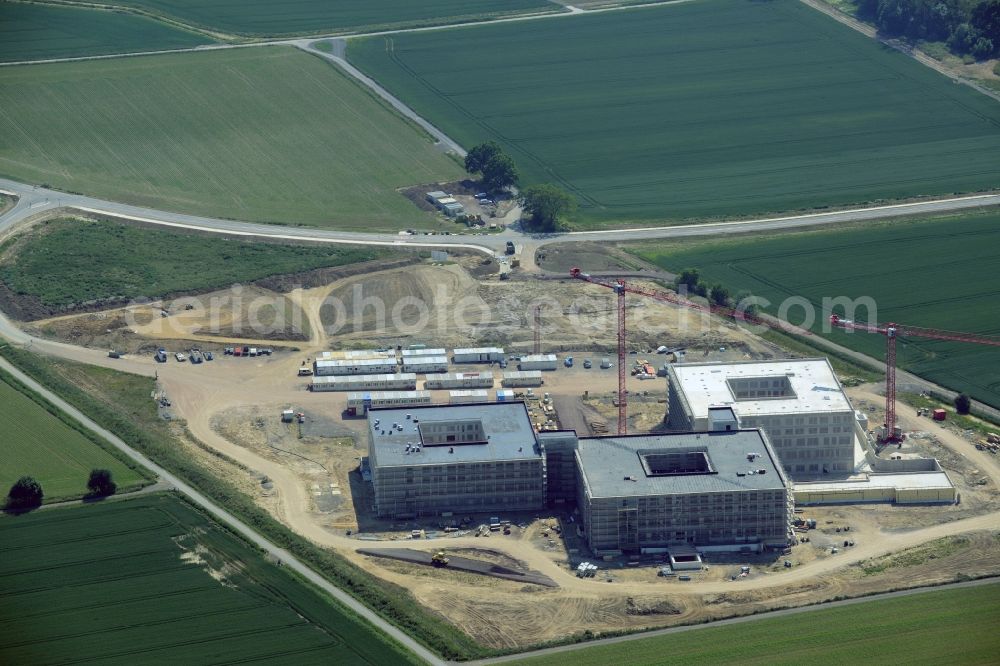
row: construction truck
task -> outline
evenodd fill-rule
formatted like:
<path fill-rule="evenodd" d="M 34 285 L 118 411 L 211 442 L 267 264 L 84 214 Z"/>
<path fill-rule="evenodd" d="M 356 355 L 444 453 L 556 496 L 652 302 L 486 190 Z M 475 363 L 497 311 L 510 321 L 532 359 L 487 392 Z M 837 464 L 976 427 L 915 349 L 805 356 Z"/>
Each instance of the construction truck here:
<path fill-rule="evenodd" d="M 449 564 L 450 560 L 443 551 L 439 551 L 432 556 L 432 565 L 435 567 L 444 567 Z"/>

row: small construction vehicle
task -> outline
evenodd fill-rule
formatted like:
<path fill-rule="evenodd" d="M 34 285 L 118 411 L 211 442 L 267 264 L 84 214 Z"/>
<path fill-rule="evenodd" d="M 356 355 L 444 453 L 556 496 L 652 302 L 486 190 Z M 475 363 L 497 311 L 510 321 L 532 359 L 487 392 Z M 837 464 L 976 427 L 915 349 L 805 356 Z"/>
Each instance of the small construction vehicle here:
<path fill-rule="evenodd" d="M 444 567 L 449 564 L 450 560 L 443 551 L 439 551 L 432 556 L 432 565 L 435 567 Z"/>

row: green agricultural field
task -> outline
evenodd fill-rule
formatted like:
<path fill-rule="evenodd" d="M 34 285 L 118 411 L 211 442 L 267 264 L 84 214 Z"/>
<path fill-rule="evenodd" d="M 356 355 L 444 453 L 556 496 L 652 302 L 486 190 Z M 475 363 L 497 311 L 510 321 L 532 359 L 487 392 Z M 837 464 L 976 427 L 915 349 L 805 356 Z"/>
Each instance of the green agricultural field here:
<path fill-rule="evenodd" d="M 31 3 L 0 1 L 0 62 L 88 56 L 193 47 L 213 41 L 207 37 L 171 27 L 152 19 L 123 13 L 66 7 L 49 6 Z"/>
<path fill-rule="evenodd" d="M 837 342 L 880 359 L 884 357 L 884 337 L 876 335 L 823 330 L 828 312 L 822 312 L 823 298 L 871 296 L 877 305 L 877 321 L 988 334 L 1000 334 L 1000 322 L 996 315 L 996 304 L 1000 294 L 1000 212 L 986 213 L 855 226 L 846 229 L 788 233 L 778 236 L 739 237 L 720 240 L 645 244 L 631 248 L 642 257 L 674 272 L 689 267 L 698 267 L 707 283 L 721 282 L 735 293 L 744 290 L 769 300 L 772 314 L 787 297 L 802 296 L 815 307 L 818 320 L 812 329 Z M 995 406 L 1000 406 L 1000 348 L 903 337 L 897 347 L 899 365 L 931 380 Z M 800 323 L 802 308 L 791 308 L 788 318 Z M 868 314 L 861 308 L 853 317 L 867 322 Z"/>
<path fill-rule="evenodd" d="M 237 3 L 221 0 L 109 0 L 107 4 L 138 9 L 188 24 L 232 34 L 258 36 L 297 34 L 339 33 L 451 23 L 494 18 L 507 15 L 562 10 L 557 4 L 546 0 L 364 0 L 283 0 L 247 0 Z"/>
<path fill-rule="evenodd" d="M 160 297 L 171 294 L 203 291 L 272 276 L 296 273 L 322 267 L 333 267 L 391 256 L 391 251 L 373 246 L 312 245 L 292 245 L 189 234 L 159 229 L 141 228 L 120 223 L 64 219 L 46 222 L 0 250 L 0 283 L 15 294 L 35 299 L 46 308 L 54 310 L 93 301 Z"/>
<path fill-rule="evenodd" d="M 976 587 L 942 590 L 811 611 L 777 618 L 762 619 L 716 628 L 711 627 L 603 646 L 595 646 L 514 662 L 522 666 L 600 666 L 611 663 L 626 663 L 630 666 L 744 664 L 785 664 L 826 663 L 839 664 L 910 663 L 985 664 L 994 662 L 1000 639 L 995 627 L 1000 618 L 1000 583 Z"/>
<path fill-rule="evenodd" d="M 0 661 L 9 664 L 80 662 L 109 664 L 162 663 L 238 663 L 255 660 L 300 664 L 397 664 L 418 662 L 389 639 L 283 569 L 267 562 L 259 552 L 181 499 L 168 493 L 121 501 L 0 518 L 0 609 Z"/>
<path fill-rule="evenodd" d="M 13 483 L 22 476 L 32 476 L 42 485 L 45 501 L 49 502 L 81 497 L 88 493 L 87 482 L 91 470 L 97 468 L 109 469 L 120 490 L 130 490 L 144 484 L 147 478 L 139 471 L 128 466 L 98 444 L 97 436 L 69 424 L 68 418 L 54 412 L 55 408 L 41 403 L 33 395 L 23 392 L 19 384 L 6 382 L 4 374 L 0 374 L 0 504 Z"/>
<path fill-rule="evenodd" d="M 122 202 L 180 212 L 264 222 L 278 222 L 346 229 L 397 229 L 433 222 L 433 216 L 416 208 L 396 188 L 457 178 L 463 173 L 457 164 L 433 145 L 430 137 L 398 116 L 334 66 L 292 47 L 264 47 L 46 65 L 0 68 L 0 175 Z"/>
<path fill-rule="evenodd" d="M 20 348 L 0 346 L 0 355 L 104 427 L 214 501 L 279 546 L 292 552 L 324 577 L 447 659 L 462 661 L 495 655 L 440 616 L 426 609 L 405 588 L 375 577 L 333 551 L 319 546 L 297 534 L 275 518 L 220 473 L 207 469 L 191 452 L 192 444 L 178 437 L 176 426 L 160 417 L 155 403 L 148 398 L 155 384 L 151 378 L 39 355 Z"/>
<path fill-rule="evenodd" d="M 1000 187 L 1000 104 L 843 25 L 796 0 L 701 0 L 677 5 L 528 22 L 366 38 L 349 42 L 350 59 L 465 147 L 491 138 L 504 144 L 530 183 L 551 181 L 578 196 L 577 227 L 750 215 Z"/>

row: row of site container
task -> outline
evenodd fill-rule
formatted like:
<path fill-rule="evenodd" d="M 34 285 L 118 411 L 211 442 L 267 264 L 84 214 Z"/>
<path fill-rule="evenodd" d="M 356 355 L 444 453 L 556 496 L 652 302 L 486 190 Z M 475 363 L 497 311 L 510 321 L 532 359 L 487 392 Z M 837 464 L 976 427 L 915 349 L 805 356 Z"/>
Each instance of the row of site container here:
<path fill-rule="evenodd" d="M 398 358 L 396 352 L 389 350 L 355 350 L 324 353 L 312 364 L 315 376 L 332 376 L 394 374 L 399 368 L 404 373 L 426 374 L 431 373 L 447 373 L 450 363 L 497 363 L 504 369 L 507 364 L 503 348 L 456 348 L 450 361 L 444 349 L 412 349 L 402 350 Z M 518 366 L 521 371 L 543 371 L 555 370 L 558 366 L 558 357 L 553 354 L 520 356 Z"/>
<path fill-rule="evenodd" d="M 310 388 L 313 391 L 377 391 L 395 390 L 410 391 L 417 389 L 417 377 L 415 373 L 354 375 L 346 376 L 313 376 Z M 474 372 L 446 374 L 429 377 L 424 381 L 424 390 L 475 389 L 493 388 L 495 381 L 493 373 Z M 540 371 L 510 371 L 503 373 L 500 383 L 505 388 L 535 387 L 542 386 L 544 382 Z"/>
<path fill-rule="evenodd" d="M 352 416 L 364 416 L 369 409 L 378 408 L 419 406 L 432 404 L 432 395 L 431 391 L 399 391 L 357 392 L 348 394 L 346 412 Z M 449 392 L 449 404 L 490 403 L 490 393 L 484 389 L 474 389 L 472 390 L 454 390 Z M 513 390 L 507 389 L 499 389 L 494 392 L 495 402 L 510 402 L 519 399 Z"/>

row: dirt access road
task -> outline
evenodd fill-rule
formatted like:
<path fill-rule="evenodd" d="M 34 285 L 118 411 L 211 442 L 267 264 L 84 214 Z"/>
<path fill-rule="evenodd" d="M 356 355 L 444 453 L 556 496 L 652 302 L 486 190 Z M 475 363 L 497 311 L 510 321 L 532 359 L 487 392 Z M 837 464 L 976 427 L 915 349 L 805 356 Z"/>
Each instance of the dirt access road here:
<path fill-rule="evenodd" d="M 135 358 L 112 361 L 91 350 L 84 350 L 54 343 L 39 344 L 42 351 L 77 360 L 140 373 L 149 376 L 158 373 L 160 382 L 174 403 L 176 412 L 185 419 L 192 434 L 209 447 L 270 478 L 277 491 L 280 518 L 296 531 L 321 544 L 352 553 L 365 542 L 335 533 L 318 523 L 309 489 L 299 476 L 282 464 L 265 458 L 220 436 L 212 427 L 212 418 L 220 412 L 249 404 L 272 404 L 285 401 L 305 411 L 330 409 L 329 394 L 314 394 L 303 390 L 303 381 L 294 375 L 301 361 L 298 354 L 253 359 L 216 361 L 213 368 L 173 363 L 157 366 L 151 359 Z M 794 585 L 858 562 L 950 535 L 979 530 L 1000 530 L 1000 514 L 988 514 L 901 533 L 894 532 L 867 539 L 857 547 L 836 557 L 813 561 L 767 578 L 745 581 L 742 590 Z M 606 588 L 606 584 L 590 579 L 577 579 L 568 568 L 559 564 L 561 554 L 541 551 L 534 545 L 525 541 L 492 539 L 488 546 L 523 562 L 557 581 L 563 589 L 588 594 Z M 942 442 L 962 455 L 976 454 L 976 464 L 1000 484 L 1000 469 L 995 460 L 976 451 L 959 438 L 942 433 Z M 407 545 L 419 547 L 482 547 L 484 542 L 471 536 Z M 615 584 L 615 594 L 627 593 L 642 596 L 650 592 L 648 583 L 623 581 Z M 689 589 L 702 593 L 732 591 L 731 583 L 706 581 L 693 584 Z M 579 392 L 578 382 L 566 381 L 567 390 Z M 606 379 L 609 388 L 614 384 L 610 373 Z M 900 414 L 908 413 L 900 405 Z M 913 426 L 904 420 L 904 427 Z"/>
<path fill-rule="evenodd" d="M 342 530 L 330 529 L 315 509 L 312 493 L 301 475 L 278 460 L 269 459 L 221 435 L 212 427 L 213 419 L 221 413 L 250 405 L 273 406 L 286 405 L 314 413 L 329 413 L 340 398 L 304 391 L 305 381 L 295 375 L 302 361 L 330 344 L 322 326 L 313 325 L 311 338 L 301 352 L 246 359 L 223 357 L 196 367 L 188 363 L 157 364 L 149 357 L 128 357 L 118 360 L 108 359 L 105 353 L 56 342 L 32 340 L 17 330 L 21 342 L 40 352 L 105 367 L 158 377 L 161 386 L 174 403 L 174 411 L 185 420 L 192 435 L 206 446 L 267 477 L 274 483 L 274 514 L 291 528 L 316 543 L 336 549 L 381 577 L 406 584 L 408 578 L 367 561 L 356 549 L 375 543 L 346 536 Z M 879 529 L 878 524 L 857 525 L 858 546 L 833 556 L 805 561 L 790 569 L 742 581 L 736 589 L 731 581 L 707 578 L 682 584 L 651 585 L 649 580 L 617 576 L 613 587 L 599 579 L 577 579 L 567 564 L 563 549 L 544 550 L 529 538 L 493 538 L 485 540 L 470 536 L 394 543 L 427 550 L 461 548 L 487 548 L 506 555 L 558 582 L 560 598 L 548 600 L 540 608 L 552 610 L 574 607 L 576 614 L 621 601 L 624 595 L 651 603 L 668 593 L 690 601 L 704 595 L 756 594 L 778 595 L 787 590 L 810 586 L 850 565 L 946 536 L 983 530 L 1000 531 L 1000 514 L 990 513 L 904 532 Z M 583 385 L 591 387 L 593 393 L 615 389 L 615 372 L 563 368 L 547 377 L 545 390 L 551 391 L 558 401 L 578 398 Z M 961 455 L 974 456 L 974 463 L 1000 484 L 1000 467 L 960 438 L 944 435 L 941 442 Z M 312 322 L 321 323 L 317 310 L 330 286 L 294 294 L 293 298 Z M 440 584 L 434 580 L 420 588 L 410 581 L 417 597 L 432 607 L 435 599 L 442 600 Z M 476 609 L 453 591 L 448 601 L 473 613 Z M 573 613 L 568 614 L 570 625 L 551 623 L 552 637 L 572 629 Z M 462 626 L 471 627 L 491 622 L 489 617 L 470 616 Z M 680 619 L 705 617 L 705 612 L 692 605 Z M 641 390 L 649 384 L 633 380 L 632 390 Z M 508 635 L 500 644 L 516 645 L 516 637 Z M 877 404 L 879 397 L 867 392 L 864 396 Z M 927 430 L 928 423 L 922 419 L 916 427 Z M 0 317 L 0 328 L 13 325 Z M 900 414 L 907 420 L 907 410 L 900 406 Z M 393 547 L 393 542 L 381 542 L 382 547 Z M 903 427 L 915 427 L 906 420 Z M 352 424 L 363 428 L 362 420 Z"/>
<path fill-rule="evenodd" d="M 331 531 L 317 521 L 309 488 L 297 474 L 280 463 L 265 458 L 225 438 L 211 427 L 215 415 L 246 405 L 287 405 L 309 412 L 329 412 L 334 399 L 329 394 L 305 392 L 305 381 L 295 375 L 303 360 L 326 348 L 328 342 L 317 309 L 333 285 L 293 294 L 292 298 L 300 305 L 312 323 L 312 338 L 301 352 L 249 359 L 220 358 L 200 366 L 178 363 L 156 364 L 150 357 L 128 357 L 118 360 L 110 359 L 102 352 L 56 342 L 31 339 L 0 315 L 0 332 L 40 352 L 72 360 L 157 377 L 161 385 L 174 404 L 174 411 L 185 420 L 192 434 L 207 446 L 272 479 L 276 490 L 280 516 L 291 528 L 319 543 L 351 552 L 359 546 L 359 541 Z M 1000 529 L 1000 515 L 986 515 L 867 540 L 855 549 L 836 558 L 818 560 L 760 581 L 748 581 L 744 588 L 793 584 L 849 564 L 951 534 L 982 529 Z M 577 578 L 551 553 L 542 552 L 530 543 L 497 539 L 489 545 L 556 579 L 566 589 L 589 593 L 601 588 L 600 582 Z M 557 397 L 578 399 L 583 383 L 595 393 L 613 391 L 616 381 L 613 371 L 562 369 L 548 377 L 545 389 Z M 972 460 L 1000 484 L 1000 467 L 995 460 L 945 432 L 940 439 L 950 448 Z M 641 595 L 649 591 L 645 584 L 622 582 L 615 590 Z M 726 584 L 705 582 L 696 585 L 700 593 L 727 590 Z M 470 537 L 446 540 L 451 547 L 479 545 L 483 542 Z M 659 389 L 633 379 L 630 390 Z M 908 411 L 901 406 L 899 412 L 905 418 Z M 915 427 L 904 419 L 903 427 Z M 925 429 L 926 421 L 915 425 Z M 879 396 L 868 395 L 876 403 Z"/>

